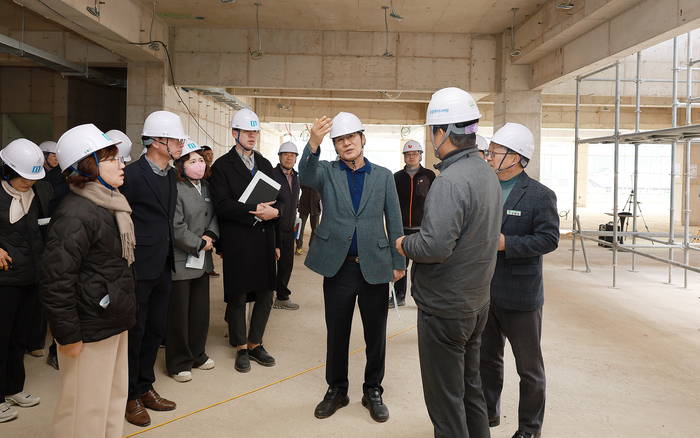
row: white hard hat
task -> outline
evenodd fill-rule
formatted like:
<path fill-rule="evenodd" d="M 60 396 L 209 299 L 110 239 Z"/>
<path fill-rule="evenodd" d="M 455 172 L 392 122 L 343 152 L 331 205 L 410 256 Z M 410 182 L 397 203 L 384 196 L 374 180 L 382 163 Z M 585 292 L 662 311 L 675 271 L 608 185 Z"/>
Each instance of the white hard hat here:
<path fill-rule="evenodd" d="M 186 155 L 192 152 L 200 152 L 201 155 L 201 153 L 202 147 L 198 145 L 193 141 L 189 140 L 191 141 L 186 142 L 183 148 L 182 152 L 182 156 Z"/>
<path fill-rule="evenodd" d="M 41 179 L 46 175 L 43 167 L 44 159 L 43 153 L 37 145 L 29 140 L 22 138 L 10 142 L 4 149 L 0 150 L 0 158 L 5 164 L 22 177 L 29 180 L 37 180 Z"/>
<path fill-rule="evenodd" d="M 332 123 L 333 123 L 331 128 L 330 137 L 332 139 L 348 134 L 364 131 L 364 128 L 359 118 L 353 114 L 345 112 L 340 112 L 333 118 Z"/>
<path fill-rule="evenodd" d="M 491 142 L 496 143 L 513 151 L 528 159 L 531 159 L 535 146 L 535 141 L 532 132 L 526 127 L 520 124 L 514 123 L 507 123 L 495 133 L 491 139 Z"/>
<path fill-rule="evenodd" d="M 56 149 L 57 143 L 52 141 L 43 141 L 39 146 L 39 147 L 42 152 L 49 153 L 55 153 Z"/>
<path fill-rule="evenodd" d="M 418 141 L 414 140 L 408 140 L 404 145 L 402 153 L 417 151 L 421 153 L 423 152 L 423 149 L 421 145 Z"/>
<path fill-rule="evenodd" d="M 87 156 L 99 150 L 110 146 L 120 144 L 119 140 L 110 138 L 96 127 L 94 124 L 84 124 L 72 128 L 64 133 L 59 140 L 57 146 L 56 153 L 60 168 L 64 171 Z"/>
<path fill-rule="evenodd" d="M 297 155 L 298 155 L 298 151 L 297 147 L 293 142 L 289 141 L 282 143 L 279 148 L 278 155 L 286 152 L 287 153 L 293 153 Z"/>
<path fill-rule="evenodd" d="M 476 134 L 476 142 L 478 150 L 483 151 L 484 151 L 488 150 L 489 146 L 489 141 L 484 137 L 478 134 Z"/>
<path fill-rule="evenodd" d="M 143 137 L 149 137 L 153 138 L 160 137 L 177 139 L 183 141 L 189 138 L 185 133 L 180 117 L 178 115 L 168 111 L 155 111 L 148 116 L 144 123 L 142 134 Z"/>
<path fill-rule="evenodd" d="M 231 129 L 240 129 L 248 131 L 261 131 L 260 123 L 259 119 L 256 113 L 251 110 L 247 109 L 241 109 L 233 115 L 231 122 Z"/>
<path fill-rule="evenodd" d="M 449 87 L 440 90 L 433 94 L 428 106 L 425 125 L 429 126 L 455 124 L 480 119 L 482 116 L 475 101 L 469 93 L 461 89 L 454 87 Z"/>
<path fill-rule="evenodd" d="M 119 150 L 119 155 L 123 158 L 126 163 L 131 161 L 130 151 L 131 153 L 132 144 L 131 140 L 121 131 L 114 129 L 105 133 L 109 138 L 115 140 L 119 141 L 121 142 L 117 145 Z"/>

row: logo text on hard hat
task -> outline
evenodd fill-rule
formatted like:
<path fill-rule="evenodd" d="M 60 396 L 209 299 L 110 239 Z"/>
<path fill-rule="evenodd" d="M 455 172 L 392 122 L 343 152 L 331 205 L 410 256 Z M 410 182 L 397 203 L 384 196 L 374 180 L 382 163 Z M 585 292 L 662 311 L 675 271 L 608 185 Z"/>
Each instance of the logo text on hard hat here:
<path fill-rule="evenodd" d="M 103 135 L 102 133 L 103 137 L 109 141 L 111 141 L 111 140 L 107 135 L 103 133 Z"/>
<path fill-rule="evenodd" d="M 449 113 L 449 108 L 444 108 L 446 109 L 438 109 L 432 110 L 431 109 L 430 114 L 432 114 Z"/>
<path fill-rule="evenodd" d="M 191 142 L 192 143 L 188 143 L 188 149 L 194 149 L 196 147 L 195 143 Z"/>
<path fill-rule="evenodd" d="M 41 168 L 41 166 L 34 166 L 32 169 L 32 173 L 39 173 Z"/>
<path fill-rule="evenodd" d="M 473 100 L 472 102 L 470 99 L 468 106 L 469 105 L 470 108 L 475 108 L 475 104 Z"/>
<path fill-rule="evenodd" d="M 256 127 L 257 125 L 257 121 L 251 121 L 250 124 L 251 122 L 251 127 Z"/>

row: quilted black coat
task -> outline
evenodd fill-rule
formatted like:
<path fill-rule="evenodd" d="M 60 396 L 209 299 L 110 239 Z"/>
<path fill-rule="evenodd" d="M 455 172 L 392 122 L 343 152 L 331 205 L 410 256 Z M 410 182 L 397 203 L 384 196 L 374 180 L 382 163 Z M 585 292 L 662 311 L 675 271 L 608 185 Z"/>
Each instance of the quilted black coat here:
<path fill-rule="evenodd" d="M 82 341 L 86 343 L 101 341 L 131 328 L 136 322 L 137 301 L 135 294 L 135 278 L 133 270 L 122 256 L 121 240 L 115 217 L 110 211 L 81 196 L 70 192 L 53 214 L 47 236 L 47 243 L 39 275 L 39 297 L 45 308 L 53 336 L 63 345 Z M 100 307 L 100 302 L 108 294 L 109 303 L 106 308 Z"/>

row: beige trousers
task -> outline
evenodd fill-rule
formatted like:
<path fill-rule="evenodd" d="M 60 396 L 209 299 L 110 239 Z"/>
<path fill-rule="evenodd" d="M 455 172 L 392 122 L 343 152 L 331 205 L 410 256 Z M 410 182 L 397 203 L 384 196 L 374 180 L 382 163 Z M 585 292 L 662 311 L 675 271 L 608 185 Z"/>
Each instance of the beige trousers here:
<path fill-rule="evenodd" d="M 128 331 L 98 342 L 84 344 L 80 355 L 75 359 L 58 352 L 62 388 L 53 419 L 53 438 L 100 438 L 122 438 L 125 411 L 128 393 Z"/>

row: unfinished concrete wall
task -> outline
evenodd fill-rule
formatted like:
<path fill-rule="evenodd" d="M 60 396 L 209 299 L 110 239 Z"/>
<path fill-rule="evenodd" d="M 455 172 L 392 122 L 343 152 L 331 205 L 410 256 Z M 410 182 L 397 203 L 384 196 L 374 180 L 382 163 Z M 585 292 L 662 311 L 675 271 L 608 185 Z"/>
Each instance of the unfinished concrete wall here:
<path fill-rule="evenodd" d="M 150 63 L 130 63 L 128 68 L 127 87 L 127 135 L 132 140 L 137 156 L 142 148 L 140 138 L 144 122 L 147 116 L 155 111 L 166 110 L 180 115 L 186 133 L 198 144 L 211 146 L 216 158 L 224 154 L 233 143 L 229 128 L 231 119 L 236 110 L 201 93 L 171 86 L 166 67 L 162 64 Z"/>
<path fill-rule="evenodd" d="M 286 30 L 261 30 L 264 56 L 254 60 L 249 54 L 258 48 L 257 32 L 253 29 L 191 28 L 175 28 L 173 33 L 174 63 L 178 85 L 232 87 L 332 89 L 389 91 L 433 91 L 448 86 L 458 86 L 465 89 L 489 93 L 495 91 L 496 37 L 461 34 L 426 34 L 403 32 L 390 34 L 388 51 L 396 55 L 390 58 L 382 56 L 386 50 L 386 33 L 380 32 Z"/>

